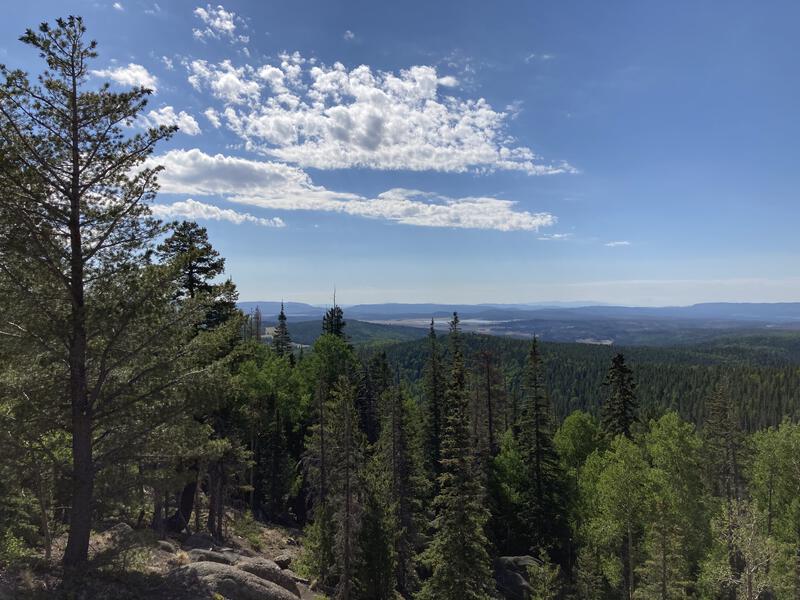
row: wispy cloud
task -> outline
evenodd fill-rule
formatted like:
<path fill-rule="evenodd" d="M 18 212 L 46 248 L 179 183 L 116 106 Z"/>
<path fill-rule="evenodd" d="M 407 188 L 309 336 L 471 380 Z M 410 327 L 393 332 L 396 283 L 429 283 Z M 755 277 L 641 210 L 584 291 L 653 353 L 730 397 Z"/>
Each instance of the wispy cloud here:
<path fill-rule="evenodd" d="M 355 35 L 352 31 L 348 30 L 346 30 L 343 35 L 343 39 L 347 41 L 351 41 L 355 39 Z"/>
<path fill-rule="evenodd" d="M 164 193 L 209 196 L 221 196 L 232 202 L 276 210 L 334 212 L 416 226 L 505 231 L 535 231 L 556 224 L 557 218 L 549 213 L 520 210 L 514 201 L 489 197 L 473 197 L 453 198 L 412 189 L 396 188 L 385 191 L 372 198 L 350 193 L 338 192 L 314 184 L 308 174 L 296 167 L 275 162 L 257 161 L 218 154 L 212 156 L 197 149 L 187 150 L 174 150 L 151 160 L 152 164 L 162 164 L 165 168 L 160 177 L 161 188 Z"/>
<path fill-rule="evenodd" d="M 112 5 L 112 7 L 116 10 L 121 12 L 125 10 L 124 9 L 123 5 L 119 2 L 114 2 Z"/>
<path fill-rule="evenodd" d="M 534 62 L 546 62 L 551 60 L 555 58 L 555 55 L 547 53 L 531 53 L 526 55 L 523 60 L 527 64 Z"/>
<path fill-rule="evenodd" d="M 604 244 L 605 246 L 610 247 L 619 247 L 630 246 L 631 242 L 623 240 L 619 241 L 611 241 Z"/>
<path fill-rule="evenodd" d="M 148 71 L 144 66 L 134 63 L 129 63 L 128 65 L 119 67 L 100 70 L 92 70 L 91 74 L 97 77 L 102 77 L 110 79 L 119 84 L 129 86 L 142 86 L 157 91 L 157 78 Z"/>
<path fill-rule="evenodd" d="M 181 218 L 193 220 L 204 220 L 227 221 L 238 225 L 248 223 L 266 227 L 281 228 L 285 226 L 284 220 L 276 217 L 268 219 L 257 217 L 248 213 L 239 212 L 232 209 L 224 209 L 214 205 L 196 201 L 190 198 L 184 201 L 175 202 L 170 204 L 155 204 L 151 206 L 151 211 L 155 216 L 166 219 L 173 218 Z"/>

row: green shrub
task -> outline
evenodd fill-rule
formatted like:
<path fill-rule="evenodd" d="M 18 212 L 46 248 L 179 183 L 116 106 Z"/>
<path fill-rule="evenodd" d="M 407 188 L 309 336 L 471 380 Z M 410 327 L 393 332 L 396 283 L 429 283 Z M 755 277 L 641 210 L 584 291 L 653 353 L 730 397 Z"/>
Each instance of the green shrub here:
<path fill-rule="evenodd" d="M 8 529 L 0 540 L 0 566 L 8 566 L 21 560 L 31 557 L 32 553 L 31 549 L 27 546 L 23 540 L 17 537 Z"/>
<path fill-rule="evenodd" d="M 235 534 L 247 540 L 252 545 L 255 550 L 260 551 L 262 548 L 261 528 L 249 510 L 243 513 L 234 520 L 233 526 L 233 530 Z"/>

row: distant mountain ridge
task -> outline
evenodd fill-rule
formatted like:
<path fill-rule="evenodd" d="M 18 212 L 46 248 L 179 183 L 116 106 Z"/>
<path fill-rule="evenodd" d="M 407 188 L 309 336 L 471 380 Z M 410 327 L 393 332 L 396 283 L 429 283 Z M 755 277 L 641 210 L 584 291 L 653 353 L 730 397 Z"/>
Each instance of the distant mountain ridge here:
<path fill-rule="evenodd" d="M 538 319 L 549 320 L 622 319 L 690 319 L 776 323 L 789 323 L 800 322 L 800 302 L 768 303 L 734 303 L 716 302 L 695 304 L 689 306 L 639 307 L 604 305 L 594 303 L 578 306 L 571 303 L 511 304 L 458 304 L 412 303 L 359 304 L 345 307 L 345 317 L 362 320 L 394 320 L 403 319 L 440 318 L 450 316 L 455 310 L 463 319 L 481 319 L 493 321 L 505 321 Z M 285 302 L 285 311 L 290 320 L 321 318 L 327 307 L 298 302 Z M 280 301 L 249 301 L 238 303 L 242 310 L 249 312 L 259 307 L 265 320 L 275 319 L 280 309 Z"/>

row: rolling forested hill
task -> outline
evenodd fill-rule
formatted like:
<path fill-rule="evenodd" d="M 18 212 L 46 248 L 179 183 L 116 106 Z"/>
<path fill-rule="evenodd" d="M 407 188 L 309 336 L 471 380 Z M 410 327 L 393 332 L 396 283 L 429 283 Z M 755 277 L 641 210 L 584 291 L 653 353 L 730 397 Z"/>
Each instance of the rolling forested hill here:
<path fill-rule="evenodd" d="M 703 424 L 706 401 L 715 385 L 723 378 L 728 379 L 732 396 L 736 401 L 742 425 L 750 430 L 779 423 L 784 416 L 797 417 L 800 413 L 800 334 L 777 332 L 772 334 L 720 338 L 710 342 L 672 347 L 626 347 L 563 343 L 542 343 L 547 385 L 557 417 L 561 419 L 578 408 L 596 414 L 606 394 L 603 382 L 614 353 L 623 352 L 635 375 L 638 396 L 645 415 L 655 415 L 666 409 L 675 409 L 686 419 Z M 483 351 L 489 351 L 494 363 L 504 376 L 510 401 L 521 395 L 520 382 L 529 342 L 523 340 L 468 334 L 463 336 L 468 364 L 473 372 L 480 373 L 478 358 Z M 428 340 L 417 340 L 384 346 L 390 364 L 398 366 L 403 377 L 412 382 L 419 383 L 427 358 Z"/>

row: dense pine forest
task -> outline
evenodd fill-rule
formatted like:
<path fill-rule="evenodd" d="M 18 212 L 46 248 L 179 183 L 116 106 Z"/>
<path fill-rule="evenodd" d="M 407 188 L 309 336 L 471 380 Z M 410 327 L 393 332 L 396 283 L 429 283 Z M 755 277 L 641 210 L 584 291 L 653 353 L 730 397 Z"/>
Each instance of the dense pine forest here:
<path fill-rule="evenodd" d="M 88 598 L 92 577 L 123 578 L 138 568 L 136 560 L 111 562 L 93 543 L 102 532 L 124 530 L 143 545 L 180 543 L 199 535 L 221 549 L 263 524 L 296 529 L 301 551 L 291 569 L 321 597 L 352 599 L 734 599 L 800 598 L 800 424 L 799 374 L 792 338 L 717 343 L 699 349 L 622 349 L 464 335 L 454 313 L 448 334 L 393 344 L 357 346 L 349 337 L 345 312 L 335 303 L 318 325 L 322 333 L 309 347 L 295 343 L 283 310 L 272 335 L 265 337 L 264 315 L 237 310 L 237 291 L 205 229 L 194 222 L 159 222 L 147 207 L 158 191 L 158 169 L 150 155 L 176 128 L 158 127 L 139 134 L 130 126 L 149 101 L 150 90 L 137 87 L 121 93 L 90 85 L 87 72 L 97 52 L 78 17 L 27 31 L 20 39 L 45 61 L 38 78 L 2 66 L 0 89 L 0 355 L 0 571 L 12 578 L 52 578 L 40 597 Z M 276 573 L 262 566 L 282 588 L 249 582 L 263 593 L 208 592 L 208 598 L 297 598 L 286 570 Z M 203 555 L 206 561 L 232 560 L 221 550 Z M 150 598 L 168 597 L 156 581 Z"/>

